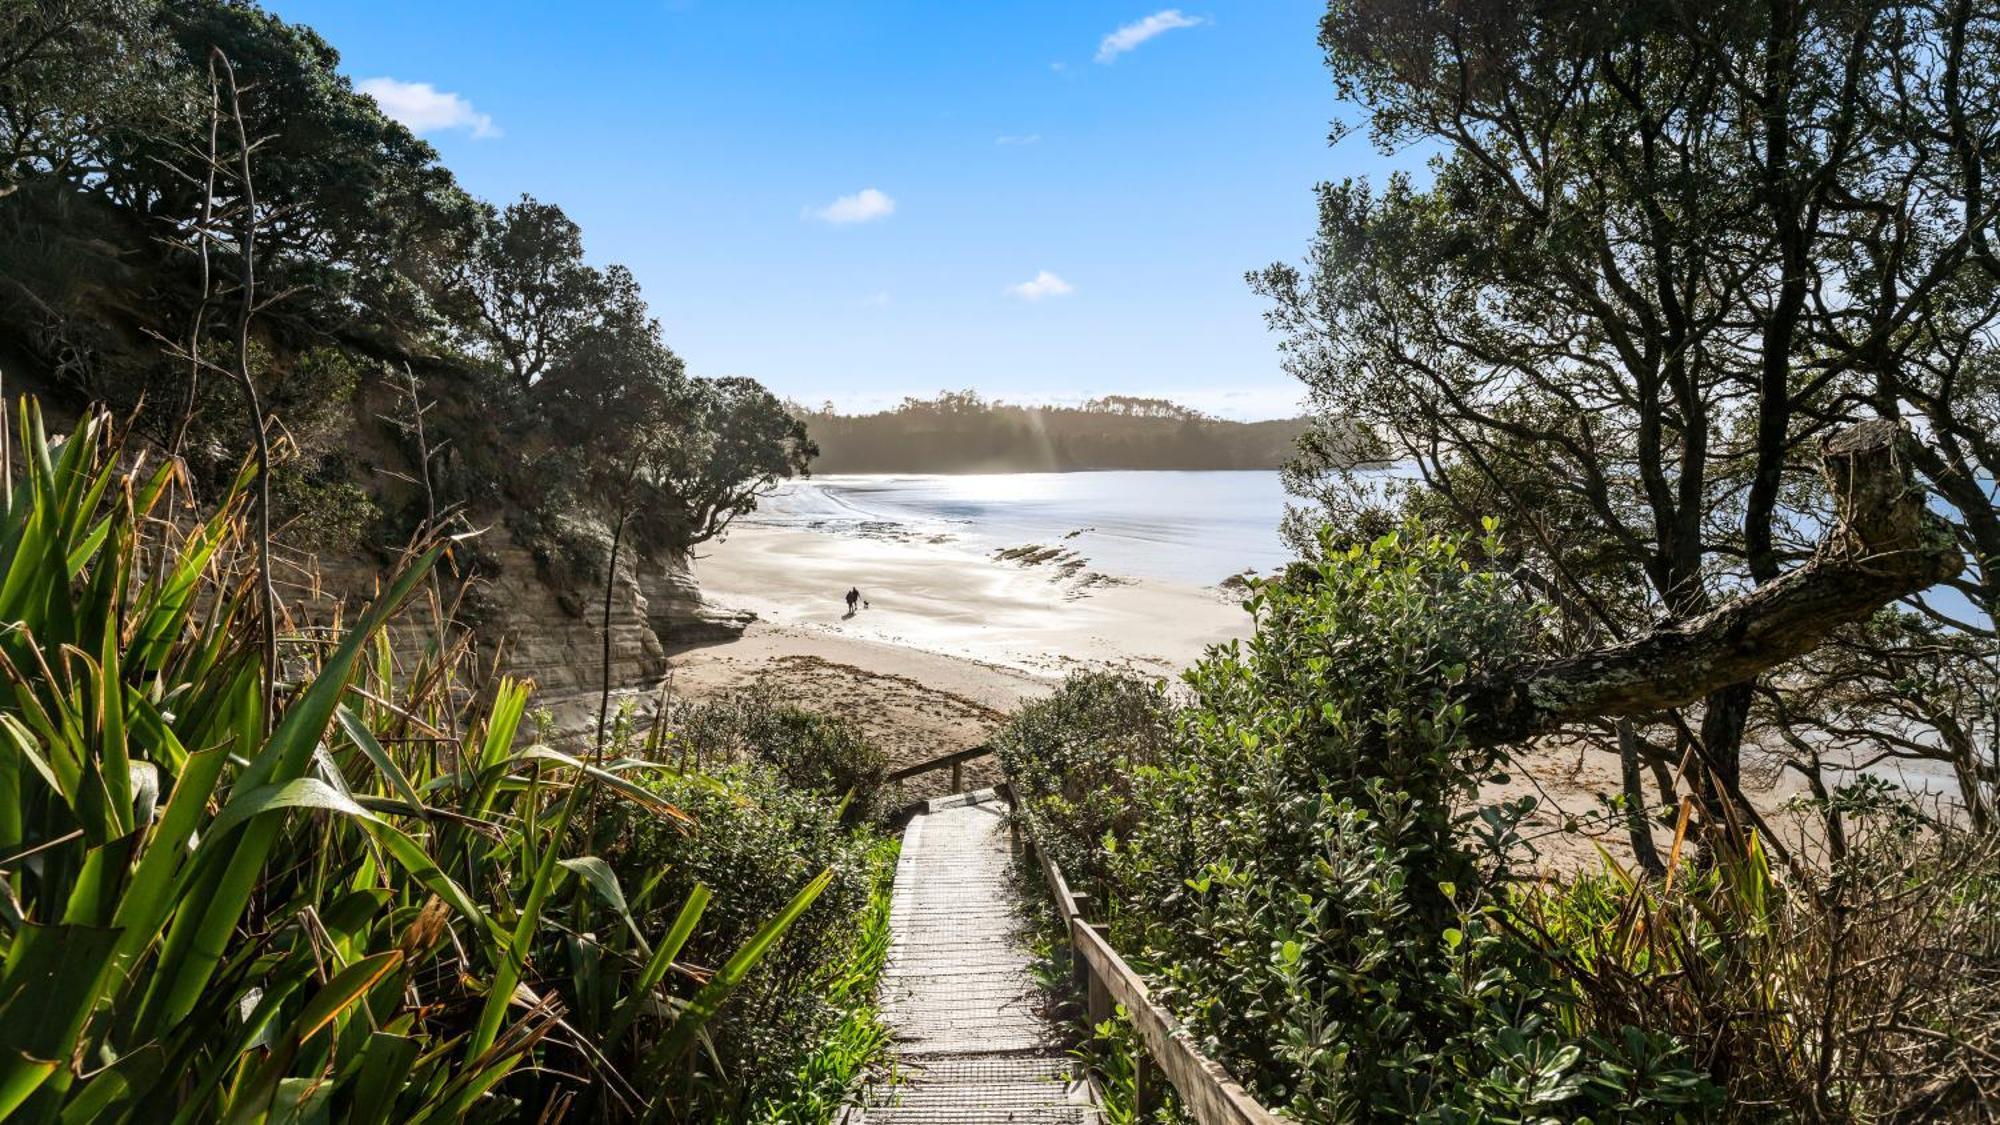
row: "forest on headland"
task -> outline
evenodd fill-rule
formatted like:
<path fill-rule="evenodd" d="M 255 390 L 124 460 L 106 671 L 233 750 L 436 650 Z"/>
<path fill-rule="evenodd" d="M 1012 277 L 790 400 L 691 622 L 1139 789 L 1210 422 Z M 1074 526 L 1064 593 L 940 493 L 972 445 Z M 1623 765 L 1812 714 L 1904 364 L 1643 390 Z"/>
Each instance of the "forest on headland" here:
<path fill-rule="evenodd" d="M 1423 174 L 1324 183 L 1306 257 L 1249 277 L 1311 410 L 1285 470 L 1298 563 L 1248 589 L 1249 639 L 1217 648 L 1174 685 L 1118 671 L 1077 673 L 992 732 L 1022 830 L 1087 893 L 1095 923 L 1204 1053 L 1285 1120 L 1347 1121 L 1989 1121 L 2000 1118 L 2000 350 L 2000 12 L 1959 0 L 1464 5 L 1443 0 L 1332 0 L 1318 37 L 1348 131 L 1429 160 Z M 333 46 L 243 0 L 43 0 L 0 7 L 0 369 L 10 396 L 0 537 L 0 1118 L 31 1121 L 833 1121 L 894 1048 L 874 988 L 890 951 L 896 788 L 865 736 L 770 684 L 696 702 L 615 695 L 612 624 L 621 565 L 721 536 L 765 487 L 810 467 L 816 428 L 751 380 L 692 377 L 669 349 L 628 271 L 585 263 L 580 230 L 552 203 L 484 204 L 342 76 Z M 500 537 L 521 541 L 591 633 L 594 724 L 564 732 L 479 632 Z M 1616 763 L 1618 791 L 1543 825 L 1535 794 L 1496 796 L 1537 746 Z M 1134 1028 L 1120 1015 L 1074 1029 L 1120 1120 L 1183 1118 L 1192 1101 L 1142 1107 Z M 273 563 L 348 554 L 370 558 L 381 577 L 315 618 Z M 912 414 L 964 413 L 1032 443 L 1028 419 L 948 395 Z M 1138 431 L 1211 424 L 1130 401 L 1095 406 Z M 1577 869 L 1545 862 L 1555 837 L 1613 840 Z M 1406 475 L 1354 472 L 1355 426 Z M 1043 940 L 1048 981 L 1068 980 L 1059 940 Z M 1894 784 L 1900 766 L 1929 770 L 1933 789 Z"/>
<path fill-rule="evenodd" d="M 814 468 L 825 473 L 912 473 L 1053 472 L 1089 470 L 1276 470 L 1292 457 L 1308 424 L 1303 420 L 1236 421 L 1213 417 L 1164 399 L 1108 395 L 1072 406 L 1021 405 L 985 399 L 970 390 L 942 393 L 932 399 L 906 398 L 893 409 L 858 415 L 840 414 L 829 403 L 815 410 L 796 409 L 820 452 Z"/>

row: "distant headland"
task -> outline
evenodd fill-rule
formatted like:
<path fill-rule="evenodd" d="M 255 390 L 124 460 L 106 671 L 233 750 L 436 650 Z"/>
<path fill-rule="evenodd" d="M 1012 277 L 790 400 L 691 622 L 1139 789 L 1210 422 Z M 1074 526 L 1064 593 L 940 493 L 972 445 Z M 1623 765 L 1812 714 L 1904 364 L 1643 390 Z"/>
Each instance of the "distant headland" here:
<path fill-rule="evenodd" d="M 974 391 L 943 392 L 931 399 L 906 398 L 893 409 L 862 415 L 839 414 L 830 403 L 817 409 L 796 407 L 820 450 L 814 469 L 822 473 L 894 473 L 1035 472 L 1094 470 L 1274 470 L 1288 460 L 1309 424 L 1304 418 L 1245 422 L 1217 418 L 1165 399 L 1122 396 L 1096 398 L 1074 406 L 1023 405 L 984 399 Z"/>

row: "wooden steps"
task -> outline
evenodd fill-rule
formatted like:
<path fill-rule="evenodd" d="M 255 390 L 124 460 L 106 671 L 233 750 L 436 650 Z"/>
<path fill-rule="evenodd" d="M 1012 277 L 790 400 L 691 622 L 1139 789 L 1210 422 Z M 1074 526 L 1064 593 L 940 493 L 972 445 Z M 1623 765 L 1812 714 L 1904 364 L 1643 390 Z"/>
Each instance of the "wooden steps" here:
<path fill-rule="evenodd" d="M 896 1036 L 896 1066 L 889 1080 L 871 1087 L 862 1106 L 847 1117 L 855 1125 L 985 1125 L 1099 1125 L 1094 1093 L 1066 1052 L 1055 1023 L 1044 1013 L 1044 997 L 1032 974 L 1032 958 L 1022 943 L 1019 899 L 1012 875 L 1005 805 L 989 790 L 935 800 L 906 830 L 893 893 L 891 948 L 880 988 L 881 1017 Z"/>

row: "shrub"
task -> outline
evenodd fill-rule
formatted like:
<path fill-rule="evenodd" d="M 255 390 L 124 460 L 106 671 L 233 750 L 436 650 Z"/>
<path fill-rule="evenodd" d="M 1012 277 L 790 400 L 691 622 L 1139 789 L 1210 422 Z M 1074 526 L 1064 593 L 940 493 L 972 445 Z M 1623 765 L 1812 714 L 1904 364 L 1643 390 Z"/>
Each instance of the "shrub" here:
<path fill-rule="evenodd" d="M 1497 545 L 1425 534 L 1413 524 L 1369 544 L 1342 546 L 1323 536 L 1318 558 L 1258 587 L 1247 603 L 1257 623 L 1251 640 L 1215 650 L 1186 677 L 1193 699 L 1177 711 L 1155 758 L 1086 796 L 1068 792 L 1096 772 L 1069 773 L 1075 762 L 1115 762 L 1114 740 L 1090 730 L 1072 740 L 1039 732 L 1041 717 L 1029 716 L 1013 741 L 1030 810 L 1128 807 L 1114 816 L 1048 817 L 1068 848 L 1096 848 L 1113 943 L 1138 959 L 1205 1048 L 1249 1082 L 1263 1101 L 1301 1121 L 1527 1119 L 1584 1115 L 1662 1119 L 1701 1112 L 1714 1096 L 1673 1040 L 1644 1032 L 1580 1038 L 1551 1018 L 1564 980 L 1500 916 L 1526 805 L 1479 809 L 1473 799 L 1499 759 L 1462 736 L 1464 684 L 1521 658 L 1537 640 L 1542 615 L 1502 577 L 1473 564 Z M 1092 699 L 1104 689 L 1079 683 L 1070 701 Z M 1641 1080 L 1598 1081 L 1605 1071 Z"/>
<path fill-rule="evenodd" d="M 1685 1044 L 1736 1106 L 1779 1106 L 1790 1117 L 1817 1120 L 1982 1120 L 2000 1081 L 2000 925 L 2000 840 L 1944 822 L 1914 831 L 1921 817 L 1909 797 L 1865 780 L 1836 798 L 1849 804 L 1852 849 L 1812 883 L 1781 881 L 1754 836 L 1745 852 L 1704 869 L 1683 868 L 1665 885 L 1637 881 L 1614 865 L 1565 885 L 1523 889 L 1507 906 L 1509 925 L 1560 970 L 1566 986 L 1552 998 L 1559 1017 L 1574 1034 L 1613 1039 L 1636 1023 Z"/>
<path fill-rule="evenodd" d="M 771 767 L 788 786 L 845 802 L 845 822 L 855 825 L 872 818 L 879 810 L 887 758 L 847 719 L 798 706 L 768 682 L 761 682 L 697 703 L 678 706 L 669 719 L 684 748 L 700 763 L 759 762 Z"/>
<path fill-rule="evenodd" d="M 1072 675 L 1049 697 L 1022 706 L 988 739 L 1016 791 L 1018 811 L 1034 823 L 1037 836 L 1073 879 L 1097 881 L 1103 876 L 1101 842 L 1106 836 L 1125 837 L 1133 828 L 1132 780 L 1136 772 L 1162 763 L 1172 731 L 1171 706 L 1160 684 L 1128 672 L 1086 672 Z"/>
<path fill-rule="evenodd" d="M 874 1066 L 890 1051 L 891 1033 L 880 1020 L 876 1002 L 876 989 L 892 943 L 891 916 L 900 841 L 880 838 L 871 846 L 872 888 L 869 900 L 859 915 L 843 960 L 825 968 L 811 986 L 839 1016 L 785 1080 L 766 1084 L 774 1087 L 750 1118 L 762 1125 L 831 1125 L 853 1099 Z"/>
<path fill-rule="evenodd" d="M 703 918 L 703 930 L 690 941 L 681 959 L 690 965 L 716 967 L 786 904 L 800 885 L 824 870 L 833 874 L 824 891 L 731 999 L 731 1019 L 713 1031 L 714 1052 L 695 1061 L 705 1080 L 702 1110 L 720 1120 L 741 1111 L 755 1096 L 790 1072 L 841 1014 L 816 984 L 826 968 L 846 959 L 857 917 L 869 899 L 877 865 L 870 860 L 873 837 L 843 827 L 834 801 L 820 793 L 791 787 L 770 767 L 748 762 L 702 772 L 659 772 L 644 782 L 661 800 L 685 812 L 692 823 L 669 822 L 621 807 L 606 809 L 611 819 L 598 827 L 605 858 L 623 886 L 651 886 L 650 900 L 662 906 L 641 910 L 637 922 L 644 933 L 666 932 L 680 903 L 700 884 L 721 890 Z"/>
<path fill-rule="evenodd" d="M 1342 545 L 1322 534 L 1317 557 L 1254 589 L 1255 636 L 1212 653 L 1186 678 L 1192 699 L 1174 708 L 1140 682 L 1082 676 L 1010 721 L 999 743 L 1039 842 L 1104 901 L 1113 942 L 1143 968 L 1210 1054 L 1226 1062 L 1266 1103 L 1298 1120 L 1984 1120 L 2000 1087 L 2000 845 L 1992 834 L 1928 815 L 1908 794 L 1864 774 L 1812 800 L 1840 808 L 1847 831 L 1825 870 L 1774 868 L 1758 838 L 1646 881 L 1614 865 L 1560 884 L 1516 876 L 1526 850 L 1515 829 L 1532 804 L 1481 805 L 1477 790 L 1502 759 L 1461 737 L 1463 685 L 1531 656 L 1544 622 L 1542 610 L 1476 564 L 1494 545 L 1428 536 L 1412 525 L 1367 545 Z"/>

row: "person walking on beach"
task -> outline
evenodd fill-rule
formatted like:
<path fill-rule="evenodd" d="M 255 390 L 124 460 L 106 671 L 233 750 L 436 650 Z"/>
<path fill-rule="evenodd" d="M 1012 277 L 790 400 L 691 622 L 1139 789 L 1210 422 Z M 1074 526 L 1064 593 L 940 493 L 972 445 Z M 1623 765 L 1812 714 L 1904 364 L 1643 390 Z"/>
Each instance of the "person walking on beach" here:
<path fill-rule="evenodd" d="M 858 588 L 851 588 L 845 596 L 849 616 L 855 615 L 857 609 L 857 605 L 861 598 Z"/>

